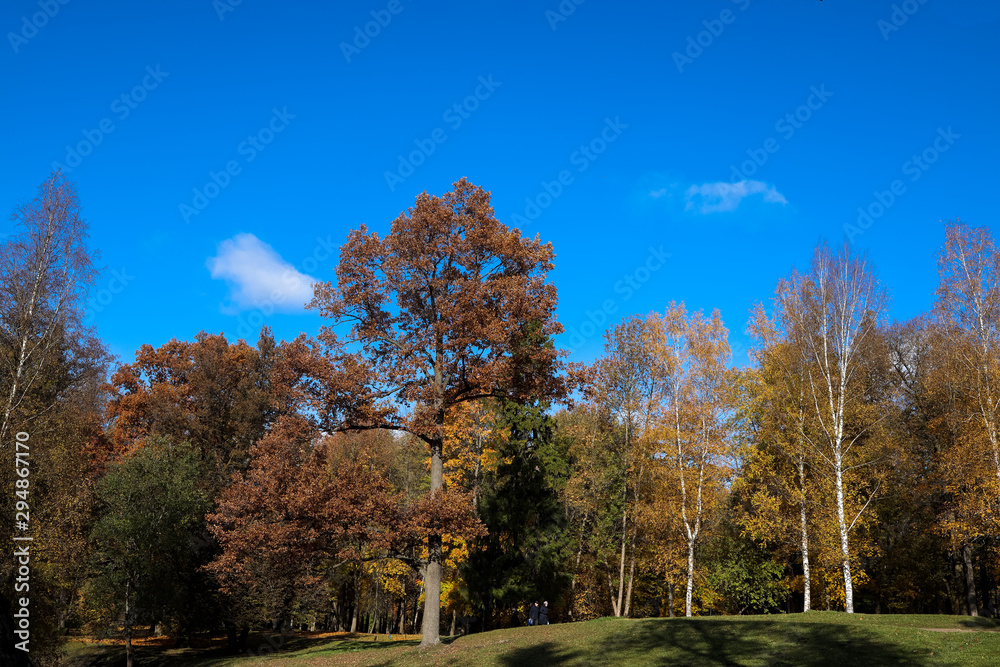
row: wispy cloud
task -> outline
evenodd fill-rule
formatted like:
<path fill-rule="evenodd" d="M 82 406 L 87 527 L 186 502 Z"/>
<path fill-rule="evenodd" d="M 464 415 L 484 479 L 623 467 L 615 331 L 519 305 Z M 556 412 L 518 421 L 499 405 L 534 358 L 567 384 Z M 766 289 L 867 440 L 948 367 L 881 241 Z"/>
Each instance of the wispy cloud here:
<path fill-rule="evenodd" d="M 718 182 L 690 186 L 685 192 L 686 210 L 696 209 L 701 214 L 732 211 L 738 208 L 743 199 L 752 195 L 763 194 L 763 202 L 787 204 L 786 198 L 773 187 L 761 181 L 744 180 L 736 183 Z"/>
<path fill-rule="evenodd" d="M 318 280 L 302 273 L 284 259 L 269 245 L 252 234 L 239 234 L 220 243 L 215 257 L 210 257 L 207 262 L 212 278 L 225 280 L 230 289 L 230 305 L 223 307 L 224 311 L 233 314 L 239 311 L 270 307 L 277 311 L 290 312 L 300 311 L 313 295 L 312 284 Z"/>

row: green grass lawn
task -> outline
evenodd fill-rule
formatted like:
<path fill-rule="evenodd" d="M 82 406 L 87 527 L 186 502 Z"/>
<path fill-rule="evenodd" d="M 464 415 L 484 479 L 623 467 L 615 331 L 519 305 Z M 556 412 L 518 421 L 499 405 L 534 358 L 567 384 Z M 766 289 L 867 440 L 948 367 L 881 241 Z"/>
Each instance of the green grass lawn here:
<path fill-rule="evenodd" d="M 294 637 L 284 642 L 281 651 L 264 657 L 226 657 L 211 651 L 140 649 L 137 664 L 164 667 L 179 665 L 207 666 L 264 664 L 286 667 L 340 665 L 359 667 L 403 667 L 425 665 L 465 667 L 548 667 L 564 665 L 620 666 L 805 666 L 838 665 L 852 667 L 904 665 L 921 666 L 990 666 L 1000 665 L 1000 626 L 989 620 L 966 617 L 923 615 L 878 615 L 812 612 L 792 615 L 672 619 L 600 619 L 589 622 L 502 630 L 445 640 L 441 645 L 424 651 L 413 642 L 381 642 Z M 75 644 L 69 646 L 68 665 L 124 665 L 123 648 Z"/>

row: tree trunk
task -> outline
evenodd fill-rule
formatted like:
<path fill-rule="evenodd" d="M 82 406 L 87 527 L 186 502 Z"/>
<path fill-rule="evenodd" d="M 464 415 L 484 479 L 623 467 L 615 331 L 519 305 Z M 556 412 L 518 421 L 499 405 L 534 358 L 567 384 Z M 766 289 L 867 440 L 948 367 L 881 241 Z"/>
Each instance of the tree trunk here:
<path fill-rule="evenodd" d="M 633 585 L 635 569 L 635 546 L 633 542 L 632 549 L 630 568 L 628 579 L 627 591 L 625 601 L 623 616 L 628 617 L 630 613 L 630 607 Z"/>
<path fill-rule="evenodd" d="M 425 599 L 421 646 L 425 647 L 438 644 L 440 640 L 440 599 L 443 555 L 441 535 L 429 535 L 428 540 L 428 560 L 425 577 Z M 442 441 L 439 437 L 431 443 L 431 477 L 430 492 L 432 498 L 443 486 L 443 452 Z M 442 412 L 438 417 L 442 427 L 444 416 Z"/>
<path fill-rule="evenodd" d="M 132 643 L 132 624 L 130 616 L 133 613 L 130 604 L 129 595 L 130 597 L 130 587 L 129 582 L 126 582 L 125 605 L 124 626 L 123 628 L 125 637 L 126 657 L 126 667 L 133 667 L 134 657 L 134 651 Z"/>
<path fill-rule="evenodd" d="M 456 632 L 457 613 L 457 609 L 454 609 L 452 618 L 450 631 L 448 636 L 454 636 Z"/>
<path fill-rule="evenodd" d="M 968 611 L 970 616 L 979 616 L 978 607 L 971 546 L 967 541 L 962 548 L 962 556 L 965 574 L 966 594 Z"/>
<path fill-rule="evenodd" d="M 571 621 L 576 620 L 574 610 L 576 606 L 575 585 L 578 577 L 579 569 L 584 543 L 584 530 L 589 513 L 585 512 L 584 517 L 581 524 L 580 539 L 575 565 L 571 582 L 571 601 L 569 609 L 569 614 Z"/>
<path fill-rule="evenodd" d="M 668 586 L 669 613 L 670 618 L 675 618 L 674 605 L 674 583 L 671 581 Z"/>
<path fill-rule="evenodd" d="M 620 609 L 617 604 L 617 600 L 615 594 L 612 575 L 609 571 L 607 575 L 609 589 L 610 599 L 612 606 L 613 612 L 616 617 L 620 617 Z"/>
<path fill-rule="evenodd" d="M 359 606 L 359 601 L 360 595 L 358 585 L 355 588 L 355 598 L 352 606 L 351 617 L 350 633 L 354 633 L 357 631 Z"/>
<path fill-rule="evenodd" d="M 811 578 L 809 557 L 808 536 L 808 526 L 807 519 L 804 462 L 801 456 L 798 463 L 801 495 L 800 500 L 800 511 L 801 543 L 804 578 L 804 600 L 803 611 L 807 612 L 811 610 Z"/>
<path fill-rule="evenodd" d="M 835 456 L 835 472 L 837 515 L 840 540 L 843 576 L 845 588 L 845 611 L 850 614 L 854 613 L 852 576 L 850 566 L 850 557 L 848 528 L 845 514 L 843 486 L 843 465 L 839 444 Z"/>
<path fill-rule="evenodd" d="M 423 585 L 422 583 L 419 589 L 415 598 L 413 622 L 411 627 L 414 631 L 418 627 L 419 607 L 419 596 L 422 591 L 423 593 Z"/>
<path fill-rule="evenodd" d="M 690 540 L 688 546 L 688 556 L 687 581 L 685 603 L 685 617 L 692 617 L 693 580 L 694 562 L 694 540 Z"/>
<path fill-rule="evenodd" d="M 614 606 L 616 616 L 621 616 L 623 611 L 623 601 L 624 593 L 626 552 L 627 534 L 627 509 L 623 515 L 623 522 L 620 559 L 619 578 L 619 583 L 617 597 L 617 602 Z"/>

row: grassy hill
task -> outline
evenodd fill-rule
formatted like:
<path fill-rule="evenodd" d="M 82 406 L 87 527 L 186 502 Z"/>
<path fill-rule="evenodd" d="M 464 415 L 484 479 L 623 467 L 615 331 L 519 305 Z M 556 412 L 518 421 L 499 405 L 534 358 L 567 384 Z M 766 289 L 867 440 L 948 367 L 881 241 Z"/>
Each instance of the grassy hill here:
<path fill-rule="evenodd" d="M 464 667 L 643 666 L 662 665 L 693 666 L 804 666 L 841 665 L 848 667 L 907 665 L 912 666 L 996 666 L 1000 657 L 1000 625 L 985 619 L 952 616 L 847 614 L 828 612 L 790 615 L 680 619 L 602 619 L 581 623 L 501 630 L 445 640 L 440 646 L 422 651 L 415 642 L 373 642 L 371 637 L 335 640 L 297 636 L 283 642 L 282 651 L 265 657 L 227 658 L 210 649 L 165 650 L 153 647 L 141 647 L 136 664 L 163 667 L 178 665 L 210 666 L 239 665 L 390 667 L 429 665 Z M 69 664 L 108 667 L 125 663 L 122 647 L 72 644 Z"/>

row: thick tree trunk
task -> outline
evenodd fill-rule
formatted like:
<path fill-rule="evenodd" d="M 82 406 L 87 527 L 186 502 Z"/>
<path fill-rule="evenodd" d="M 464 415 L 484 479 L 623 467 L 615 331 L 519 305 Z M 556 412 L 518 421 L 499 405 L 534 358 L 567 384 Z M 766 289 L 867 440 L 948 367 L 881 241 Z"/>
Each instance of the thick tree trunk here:
<path fill-rule="evenodd" d="M 357 631 L 359 606 L 359 587 L 355 586 L 355 599 L 352 607 L 351 618 L 350 633 L 354 633 Z"/>
<path fill-rule="evenodd" d="M 963 546 L 961 551 L 965 574 L 966 594 L 967 605 L 970 616 L 979 616 L 978 606 L 971 546 L 967 541 Z"/>
<path fill-rule="evenodd" d="M 443 556 L 441 535 L 430 535 L 428 539 L 428 560 L 425 577 L 425 600 L 421 646 L 425 647 L 438 644 L 440 640 L 440 596 L 442 577 L 442 566 Z M 431 477 L 430 492 L 432 496 L 443 487 L 443 443 L 440 438 L 431 442 Z M 443 412 L 438 418 L 443 429 Z"/>

